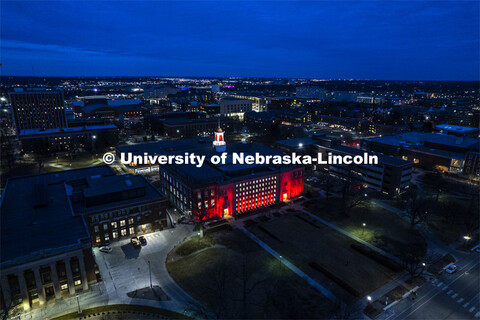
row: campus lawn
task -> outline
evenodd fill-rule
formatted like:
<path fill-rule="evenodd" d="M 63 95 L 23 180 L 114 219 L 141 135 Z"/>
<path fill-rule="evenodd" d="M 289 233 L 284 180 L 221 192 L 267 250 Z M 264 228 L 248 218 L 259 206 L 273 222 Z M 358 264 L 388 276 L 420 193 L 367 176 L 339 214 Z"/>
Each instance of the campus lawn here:
<path fill-rule="evenodd" d="M 411 227 L 409 223 L 404 219 L 396 214 L 382 208 L 372 202 L 368 202 L 352 209 L 348 217 L 342 212 L 341 199 L 337 198 L 332 198 L 320 207 L 313 210 L 306 208 L 306 210 L 335 224 L 345 230 L 385 251 L 390 253 L 395 256 L 400 257 L 413 246 L 419 250 L 418 252 L 426 252 L 426 243 L 419 231 Z"/>
<path fill-rule="evenodd" d="M 308 223 L 304 220 L 310 220 L 307 215 L 301 213 L 289 214 L 280 218 L 250 226 L 249 230 L 283 256 L 320 283 L 328 288 L 336 295 L 346 299 L 353 298 L 351 294 L 335 280 L 340 280 L 358 292 L 358 296 L 364 296 L 397 276 L 397 274 L 364 255 L 354 250 L 349 246 L 356 242 L 319 222 Z M 334 279 L 326 273 L 312 267 L 312 263 L 315 263 L 334 276 L 338 279 Z"/>
<path fill-rule="evenodd" d="M 240 230 L 223 230 L 205 236 L 210 240 L 189 240 L 186 245 L 182 245 L 168 255 L 167 262 L 167 270 L 175 281 L 187 292 L 203 304 L 220 318 L 331 318 L 335 306 L 331 302 L 252 241 Z M 199 251 L 191 252 L 193 248 L 200 249 Z M 180 249 L 180 254 L 175 251 Z"/>

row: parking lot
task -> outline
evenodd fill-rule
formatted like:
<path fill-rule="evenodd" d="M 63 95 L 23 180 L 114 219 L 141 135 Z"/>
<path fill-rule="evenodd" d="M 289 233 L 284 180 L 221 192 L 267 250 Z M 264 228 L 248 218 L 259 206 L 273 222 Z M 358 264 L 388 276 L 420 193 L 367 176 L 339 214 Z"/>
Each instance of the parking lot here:
<path fill-rule="evenodd" d="M 170 251 L 192 233 L 193 225 L 178 225 L 177 227 L 145 235 L 147 244 L 138 249 L 134 248 L 129 239 L 121 240 L 111 244 L 112 249 L 110 253 L 100 252 L 98 248 L 93 249 L 94 255 L 108 293 L 109 304 L 120 303 L 142 304 L 160 307 L 180 312 L 184 310 L 185 306 L 195 303 L 192 298 L 181 289 L 170 277 L 165 267 L 165 259 Z M 149 261 L 150 263 L 152 285 L 160 287 L 170 299 L 164 301 L 148 300 L 128 297 L 127 294 L 146 287 L 150 287 Z"/>

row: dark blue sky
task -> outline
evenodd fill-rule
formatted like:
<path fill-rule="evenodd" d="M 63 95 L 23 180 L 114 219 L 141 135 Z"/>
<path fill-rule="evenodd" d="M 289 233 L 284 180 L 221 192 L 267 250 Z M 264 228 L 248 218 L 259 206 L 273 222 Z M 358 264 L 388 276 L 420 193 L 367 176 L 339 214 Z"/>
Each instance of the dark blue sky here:
<path fill-rule="evenodd" d="M 265 1 L 247 2 L 225 1 L 204 2 L 170 1 L 71 2 L 55 1 L 7 1 L 1 0 L 1 74 L 32 76 L 32 68 L 36 76 L 106 76 L 129 75 L 190 76 L 246 76 L 287 77 L 438 80 L 479 80 L 479 61 L 479 1 L 339 1 L 281 2 Z"/>

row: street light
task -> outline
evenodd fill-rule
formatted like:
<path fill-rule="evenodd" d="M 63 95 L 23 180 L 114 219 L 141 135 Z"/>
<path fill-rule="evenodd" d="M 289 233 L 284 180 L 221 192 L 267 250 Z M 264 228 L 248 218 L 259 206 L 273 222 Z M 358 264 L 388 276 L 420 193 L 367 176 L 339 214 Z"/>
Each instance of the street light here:
<path fill-rule="evenodd" d="M 150 265 L 150 261 L 148 261 L 149 272 L 150 280 L 150 288 L 153 289 L 152 282 L 152 278 Z"/>
<path fill-rule="evenodd" d="M 372 300 L 371 296 L 367 296 L 368 303 L 370 303 Z"/>
<path fill-rule="evenodd" d="M 362 233 L 363 234 L 364 234 L 366 225 L 366 223 L 363 223 L 362 226 L 363 226 Z"/>
<path fill-rule="evenodd" d="M 79 300 L 79 296 L 80 295 L 76 294 L 76 297 L 78 309 L 77 311 L 79 315 L 80 314 L 82 313 L 80 306 Z"/>
<path fill-rule="evenodd" d="M 467 243 L 471 238 L 471 237 L 467 235 L 463 237 L 465 240 L 463 246 L 465 247 Z"/>

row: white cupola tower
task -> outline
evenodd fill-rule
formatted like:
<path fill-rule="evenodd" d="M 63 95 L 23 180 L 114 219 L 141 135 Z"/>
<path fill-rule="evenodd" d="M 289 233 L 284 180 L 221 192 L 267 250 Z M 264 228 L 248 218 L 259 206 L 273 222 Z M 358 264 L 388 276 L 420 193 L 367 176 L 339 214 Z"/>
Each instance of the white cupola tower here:
<path fill-rule="evenodd" d="M 217 152 L 225 152 L 226 150 L 226 143 L 224 139 L 224 133 L 220 126 L 220 122 L 219 121 L 219 126 L 217 131 L 215 133 L 215 139 L 213 143 L 213 147 L 215 148 Z"/>

